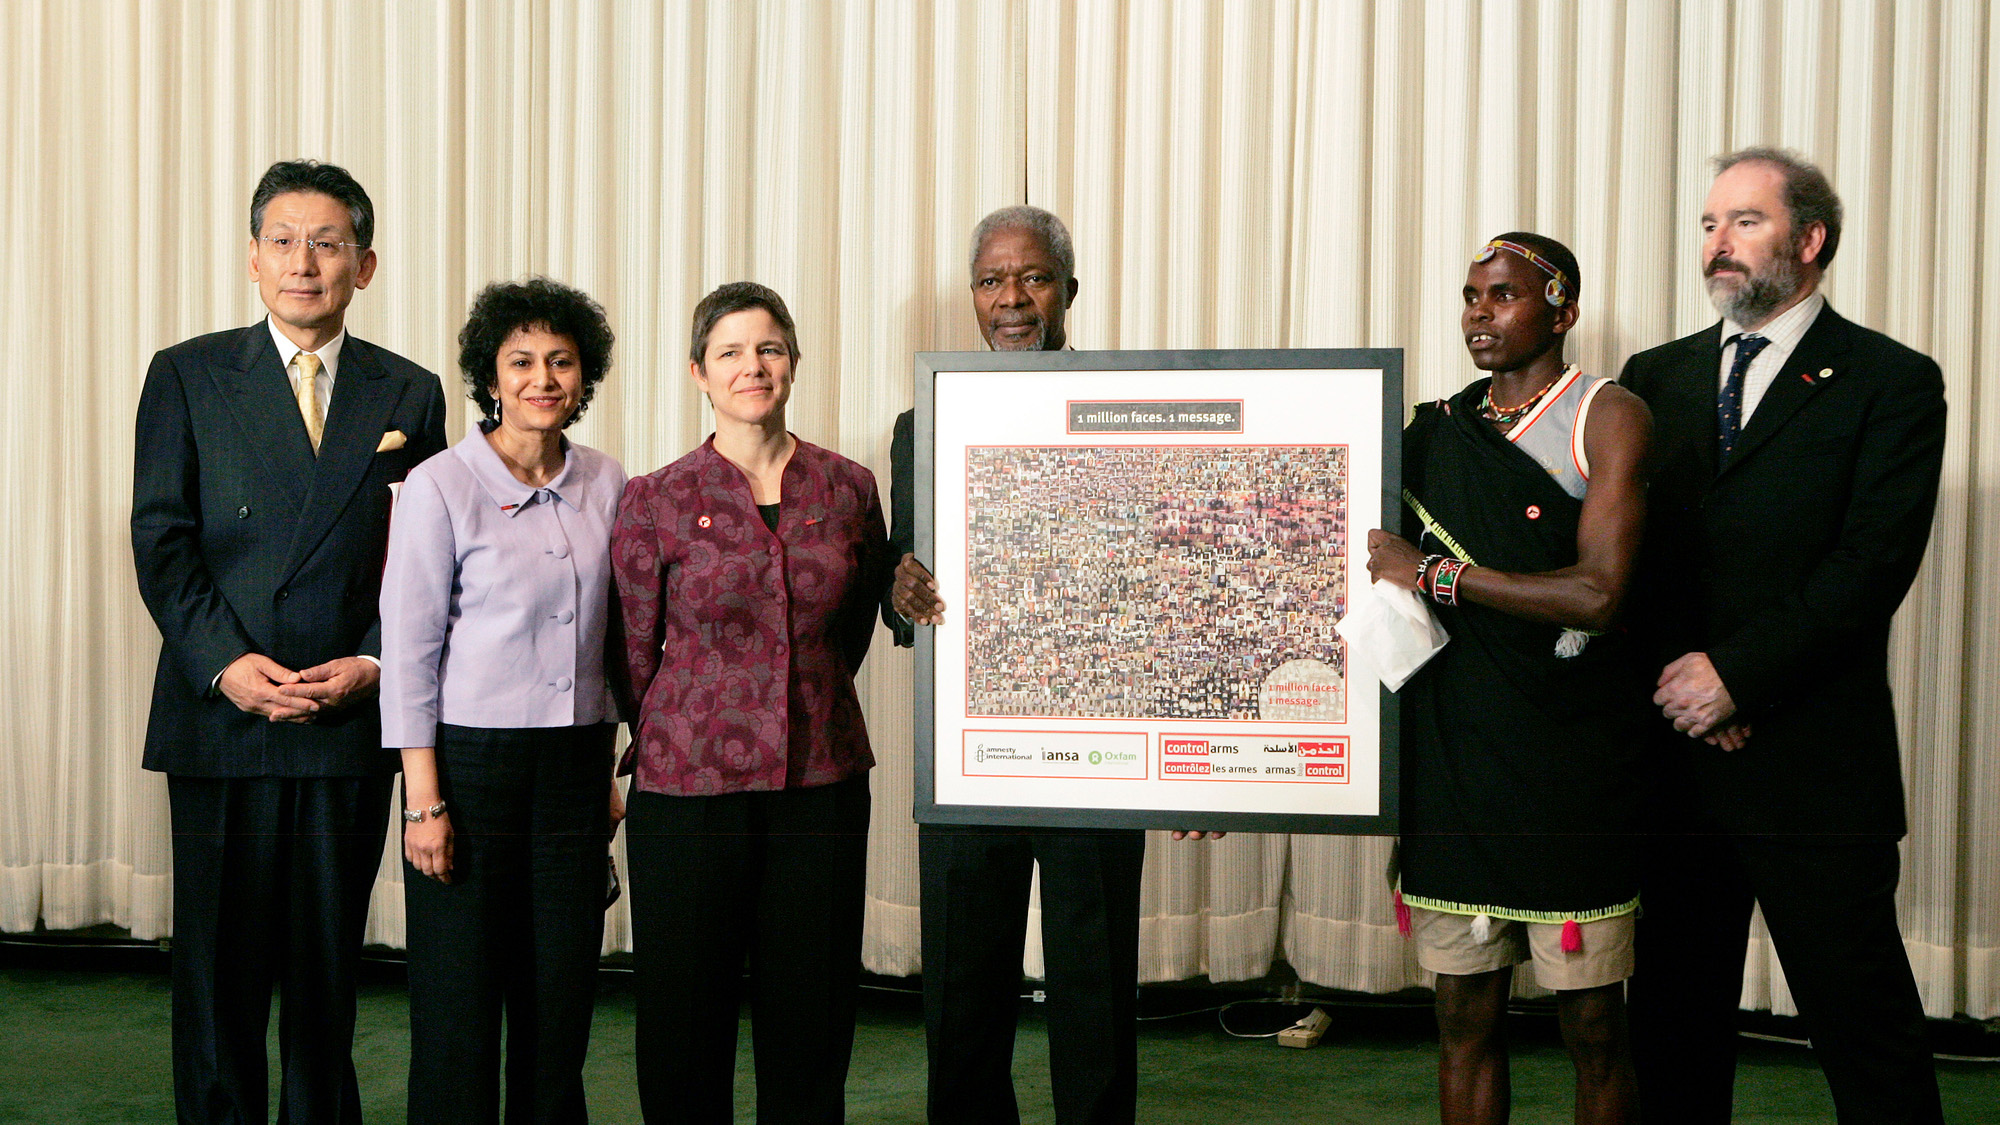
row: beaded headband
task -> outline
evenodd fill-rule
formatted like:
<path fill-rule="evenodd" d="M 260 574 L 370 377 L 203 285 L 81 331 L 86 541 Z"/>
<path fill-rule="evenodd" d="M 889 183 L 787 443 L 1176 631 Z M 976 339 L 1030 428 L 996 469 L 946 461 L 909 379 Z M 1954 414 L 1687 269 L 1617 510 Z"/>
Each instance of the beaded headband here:
<path fill-rule="evenodd" d="M 1551 279 L 1545 289 L 1545 297 L 1549 304 L 1558 308 L 1563 306 L 1569 301 L 1569 280 L 1563 271 L 1545 258 L 1522 244 L 1501 239 L 1494 239 L 1481 248 L 1472 260 L 1475 264 L 1490 260 L 1499 250 L 1504 249 L 1516 253 L 1549 275 Z"/>

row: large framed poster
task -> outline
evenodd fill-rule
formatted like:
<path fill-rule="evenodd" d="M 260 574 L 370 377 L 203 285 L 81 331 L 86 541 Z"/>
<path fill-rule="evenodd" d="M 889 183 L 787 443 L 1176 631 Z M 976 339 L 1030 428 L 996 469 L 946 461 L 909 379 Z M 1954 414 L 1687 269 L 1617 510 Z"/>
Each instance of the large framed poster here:
<path fill-rule="evenodd" d="M 1352 599 L 1367 590 L 1365 533 L 1397 513 L 1403 404 L 1400 350 L 1321 350 L 919 353 L 916 359 L 916 554 L 939 580 L 945 624 L 917 631 L 916 816 L 920 822 L 1390 834 L 1397 830 L 1397 713 L 1368 660 L 1334 632 Z"/>

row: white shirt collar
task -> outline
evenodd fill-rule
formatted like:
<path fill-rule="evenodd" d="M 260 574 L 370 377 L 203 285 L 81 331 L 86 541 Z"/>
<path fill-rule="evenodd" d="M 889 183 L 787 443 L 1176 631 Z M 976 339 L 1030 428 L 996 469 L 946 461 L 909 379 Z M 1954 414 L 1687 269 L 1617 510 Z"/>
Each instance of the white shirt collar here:
<path fill-rule="evenodd" d="M 328 386 L 337 379 L 340 354 L 347 336 L 347 332 L 343 325 L 342 330 L 331 340 L 313 353 L 321 359 L 322 373 Z M 267 314 L 267 325 L 273 338 L 282 367 L 289 370 L 296 356 L 304 350 L 283 334 L 276 324 L 274 314 Z"/>
<path fill-rule="evenodd" d="M 1779 354 L 1789 355 L 1826 305 L 1824 294 L 1816 289 L 1808 297 L 1753 332 L 1770 340 Z M 1726 346 L 1732 336 L 1744 334 L 1747 330 L 1725 317 L 1721 329 L 1721 338 Z"/>

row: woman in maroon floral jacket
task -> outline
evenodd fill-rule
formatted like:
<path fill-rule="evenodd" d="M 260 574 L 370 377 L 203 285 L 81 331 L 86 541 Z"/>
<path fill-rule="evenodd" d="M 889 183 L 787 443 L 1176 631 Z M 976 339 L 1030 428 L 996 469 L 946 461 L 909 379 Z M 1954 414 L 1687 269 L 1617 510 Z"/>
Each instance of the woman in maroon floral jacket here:
<path fill-rule="evenodd" d="M 642 1108 L 648 1121 L 730 1122 L 741 980 L 748 956 L 759 1122 L 841 1122 L 860 960 L 871 753 L 853 678 L 865 655 L 891 565 L 875 481 L 867 468 L 788 434 L 784 413 L 799 355 L 794 324 L 780 296 L 759 284 L 723 285 L 696 306 L 690 372 L 713 404 L 717 429 L 708 441 L 667 467 L 628 483 L 613 533 L 613 563 L 623 622 L 629 685 L 639 704 L 626 768 L 637 766 L 627 823 L 638 996 L 637 1066 Z"/>

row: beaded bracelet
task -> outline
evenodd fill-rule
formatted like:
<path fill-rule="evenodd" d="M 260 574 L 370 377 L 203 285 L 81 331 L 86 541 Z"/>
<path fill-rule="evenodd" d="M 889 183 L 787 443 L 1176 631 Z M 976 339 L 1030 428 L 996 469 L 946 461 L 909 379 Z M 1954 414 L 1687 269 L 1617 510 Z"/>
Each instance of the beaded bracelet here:
<path fill-rule="evenodd" d="M 1441 604 L 1455 606 L 1457 602 L 1457 582 L 1460 574 L 1469 564 L 1462 560 L 1452 559 L 1440 563 L 1432 580 L 1433 591 L 1432 595 L 1434 600 Z"/>
<path fill-rule="evenodd" d="M 1427 556 L 1419 563 L 1416 573 L 1416 587 L 1417 591 L 1428 595 L 1433 593 L 1428 584 L 1430 570 L 1434 565 L 1443 561 L 1444 556 L 1440 554 L 1432 554 Z"/>

